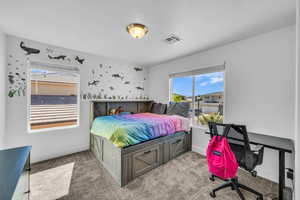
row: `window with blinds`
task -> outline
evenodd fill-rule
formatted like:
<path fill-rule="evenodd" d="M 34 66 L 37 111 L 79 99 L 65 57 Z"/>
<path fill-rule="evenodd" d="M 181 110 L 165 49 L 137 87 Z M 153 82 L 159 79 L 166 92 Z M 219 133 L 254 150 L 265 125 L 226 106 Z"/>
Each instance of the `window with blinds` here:
<path fill-rule="evenodd" d="M 28 86 L 29 96 L 29 110 L 28 123 L 29 131 L 35 131 L 52 129 L 72 127 L 79 125 L 79 98 L 80 76 L 78 69 L 76 68 L 57 66 L 51 66 L 39 63 L 32 63 L 28 73 L 30 77 Z"/>

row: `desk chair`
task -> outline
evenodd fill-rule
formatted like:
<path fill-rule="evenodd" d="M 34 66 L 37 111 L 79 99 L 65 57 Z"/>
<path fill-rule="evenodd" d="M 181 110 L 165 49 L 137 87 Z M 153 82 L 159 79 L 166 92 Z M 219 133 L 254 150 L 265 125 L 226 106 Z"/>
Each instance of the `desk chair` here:
<path fill-rule="evenodd" d="M 229 124 L 230 129 L 227 136 L 228 141 L 232 151 L 235 155 L 237 161 L 240 167 L 251 173 L 254 178 L 258 173 L 254 170 L 257 165 L 261 165 L 263 160 L 263 156 L 264 148 L 263 146 L 257 146 L 255 149 L 251 150 L 248 136 L 246 126 L 240 125 Z M 229 180 L 223 180 L 227 182 L 212 190 L 210 194 L 211 197 L 216 197 L 216 192 L 222 189 L 229 187 L 237 192 L 241 200 L 245 200 L 245 196 L 241 193 L 240 189 L 242 189 L 252 193 L 256 195 L 258 200 L 263 200 L 263 195 L 253 189 L 238 182 L 238 176 Z M 211 137 L 218 135 L 222 135 L 224 129 L 228 124 L 214 123 L 209 123 L 209 128 Z M 215 180 L 216 176 L 212 175 L 210 178 L 211 182 Z"/>

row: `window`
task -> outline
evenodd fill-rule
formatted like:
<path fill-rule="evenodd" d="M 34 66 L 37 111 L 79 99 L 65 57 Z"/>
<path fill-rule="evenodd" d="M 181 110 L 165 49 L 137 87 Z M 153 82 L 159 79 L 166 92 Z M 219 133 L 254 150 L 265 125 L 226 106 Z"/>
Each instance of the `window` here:
<path fill-rule="evenodd" d="M 29 74 L 28 94 L 30 94 L 28 101 L 29 114 L 28 119 L 28 127 L 30 132 L 52 129 L 71 127 L 79 125 L 79 98 L 80 76 L 78 71 L 76 68 L 72 69 L 55 66 L 45 66 L 45 64 L 39 64 L 35 63 L 30 66 L 28 75 Z"/>
<path fill-rule="evenodd" d="M 170 101 L 177 102 L 190 102 L 190 115 L 194 124 L 207 125 L 207 121 L 223 122 L 223 116 L 224 94 L 224 65 L 222 66 L 218 66 L 201 70 L 170 75 L 170 80 L 171 85 L 170 90 Z"/>

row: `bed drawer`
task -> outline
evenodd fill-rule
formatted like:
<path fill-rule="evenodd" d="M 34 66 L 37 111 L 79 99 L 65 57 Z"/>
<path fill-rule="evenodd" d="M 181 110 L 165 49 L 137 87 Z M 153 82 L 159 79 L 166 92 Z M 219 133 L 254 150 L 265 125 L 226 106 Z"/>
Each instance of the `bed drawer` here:
<path fill-rule="evenodd" d="M 132 157 L 133 167 L 133 178 L 137 177 L 145 173 L 158 166 L 159 166 L 160 154 L 159 149 L 159 145 L 155 145 L 155 146 L 150 147 L 138 152 L 134 153 Z"/>
<path fill-rule="evenodd" d="M 170 155 L 171 159 L 178 156 L 179 155 L 185 152 L 186 150 L 186 141 L 184 136 L 180 136 L 175 138 L 170 141 Z"/>

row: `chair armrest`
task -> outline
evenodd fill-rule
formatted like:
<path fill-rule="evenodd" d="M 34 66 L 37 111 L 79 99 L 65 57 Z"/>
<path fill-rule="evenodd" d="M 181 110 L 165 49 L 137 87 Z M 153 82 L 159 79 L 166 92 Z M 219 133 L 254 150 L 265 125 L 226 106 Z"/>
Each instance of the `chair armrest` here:
<path fill-rule="evenodd" d="M 263 161 L 264 147 L 263 145 L 255 145 L 252 149 L 251 151 L 256 154 L 257 154 L 258 158 L 257 163 L 257 165 L 261 165 Z"/>
<path fill-rule="evenodd" d="M 256 145 L 252 146 L 251 144 L 251 151 L 254 152 L 258 152 L 263 148 L 265 147 L 262 145 Z"/>

